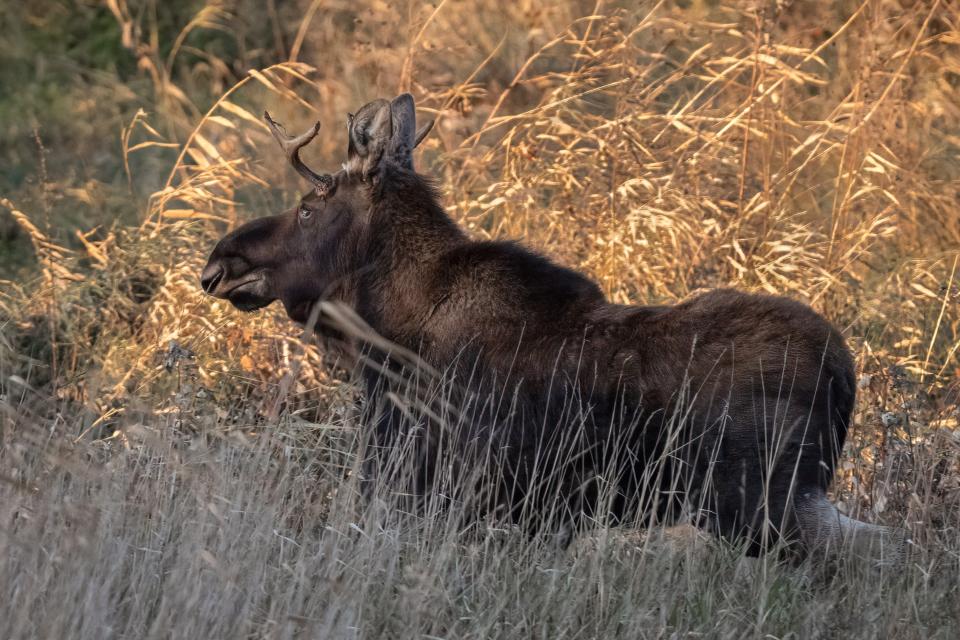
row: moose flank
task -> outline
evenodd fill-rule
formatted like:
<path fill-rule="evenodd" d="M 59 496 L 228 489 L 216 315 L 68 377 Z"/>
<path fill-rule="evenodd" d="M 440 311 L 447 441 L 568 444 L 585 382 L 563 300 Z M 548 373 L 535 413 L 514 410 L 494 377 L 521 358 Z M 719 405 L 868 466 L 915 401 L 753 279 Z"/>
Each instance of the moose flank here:
<path fill-rule="evenodd" d="M 363 420 L 370 434 L 365 475 L 385 477 L 389 456 L 412 438 L 417 442 L 413 491 L 424 495 L 441 474 L 436 450 L 443 445 L 462 451 L 462 467 L 495 466 L 483 491 L 486 510 L 535 527 L 580 528 L 591 522 L 669 522 L 685 516 L 701 527 L 759 554 L 781 539 L 801 557 L 857 537 L 895 557 L 900 548 L 890 530 L 843 516 L 827 498 L 827 491 L 850 424 L 855 395 L 854 365 L 840 333 L 806 305 L 784 298 L 720 289 L 671 306 L 628 306 L 609 303 L 594 282 L 513 242 L 471 240 L 447 214 L 431 181 L 414 170 L 413 151 L 430 130 L 432 122 L 417 130 L 414 99 L 405 93 L 392 100 L 375 100 L 348 118 L 347 160 L 335 174 L 317 173 L 303 162 L 299 153 L 319 132 L 320 124 L 293 138 L 265 113 L 267 123 L 294 168 L 312 186 L 294 209 L 248 222 L 218 241 L 200 278 L 204 291 L 248 312 L 280 300 L 290 318 L 324 335 L 344 337 L 344 316 L 365 328 L 350 338 L 365 394 Z M 421 384 L 424 370 L 434 372 L 451 391 L 434 393 L 454 408 L 439 418 L 433 409 L 415 413 L 400 400 Z M 440 434 L 445 423 L 456 422 L 456 437 Z M 546 486 L 541 479 L 548 475 L 559 480 Z M 552 505 L 550 518 L 535 516 Z"/>

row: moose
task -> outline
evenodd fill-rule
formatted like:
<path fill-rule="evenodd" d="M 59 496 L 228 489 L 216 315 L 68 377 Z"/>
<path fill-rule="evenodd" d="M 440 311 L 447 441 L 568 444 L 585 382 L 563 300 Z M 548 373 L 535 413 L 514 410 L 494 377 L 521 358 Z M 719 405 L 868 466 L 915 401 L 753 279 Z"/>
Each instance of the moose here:
<path fill-rule="evenodd" d="M 891 530 L 844 516 L 826 495 L 850 424 L 856 390 L 853 360 L 841 334 L 811 308 L 787 298 L 720 289 L 669 306 L 639 306 L 611 304 L 592 280 L 514 242 L 472 240 L 445 211 L 434 183 L 414 169 L 413 153 L 434 123 L 417 128 L 414 98 L 406 93 L 391 100 L 377 99 L 348 117 L 347 158 L 335 174 L 319 173 L 307 166 L 299 154 L 319 133 L 320 123 L 293 138 L 265 112 L 266 122 L 293 168 L 311 184 L 294 209 L 245 223 L 218 241 L 200 277 L 203 291 L 248 312 L 280 300 L 289 318 L 323 335 L 343 335 L 344 327 L 324 316 L 350 317 L 365 329 L 351 339 L 363 361 L 360 378 L 372 460 L 364 474 L 386 473 L 378 461 L 416 433 L 422 434 L 415 491 L 425 492 L 442 472 L 431 451 L 441 440 L 436 414 L 426 410 L 416 417 L 397 400 L 421 369 L 435 371 L 456 391 L 445 396 L 462 434 L 452 446 L 487 452 L 464 458 L 466 465 L 497 465 L 498 486 L 487 491 L 489 507 L 518 520 L 549 498 L 562 507 L 549 526 L 581 528 L 592 522 L 670 522 L 687 513 L 697 525 L 758 555 L 780 540 L 803 556 L 858 535 L 895 551 Z M 551 474 L 561 479 L 544 490 L 540 478 Z"/>

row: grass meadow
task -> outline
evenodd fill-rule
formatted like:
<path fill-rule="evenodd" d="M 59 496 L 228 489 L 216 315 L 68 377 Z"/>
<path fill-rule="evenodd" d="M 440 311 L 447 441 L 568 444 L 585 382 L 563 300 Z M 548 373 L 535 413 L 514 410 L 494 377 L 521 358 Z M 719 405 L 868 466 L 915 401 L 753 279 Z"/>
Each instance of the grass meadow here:
<path fill-rule="evenodd" d="M 954 638 L 960 633 L 960 8 L 953 0 L 754 1 L 416 0 L 38 0 L 0 5 L 0 634 L 7 638 Z M 294 132 L 319 119 L 324 129 L 306 152 L 312 165 L 333 170 L 346 158 L 346 115 L 371 99 L 413 92 L 422 115 L 438 122 L 418 153 L 418 170 L 434 177 L 450 213 L 476 238 L 513 238 L 595 278 L 615 303 L 669 304 L 721 285 L 786 295 L 810 304 L 840 327 L 856 357 L 858 407 L 831 496 L 848 515 L 906 530 L 911 553 L 899 566 L 878 568 L 855 562 L 790 564 L 773 554 L 757 559 L 684 526 L 646 530 L 599 527 L 564 546 L 491 523 L 465 533 L 449 509 L 411 515 L 384 485 L 361 500 L 357 480 L 360 396 L 337 353 L 289 322 L 279 305 L 248 315 L 201 293 L 197 278 L 208 252 L 228 227 L 291 206 L 302 188 L 259 118 L 265 108 Z"/>

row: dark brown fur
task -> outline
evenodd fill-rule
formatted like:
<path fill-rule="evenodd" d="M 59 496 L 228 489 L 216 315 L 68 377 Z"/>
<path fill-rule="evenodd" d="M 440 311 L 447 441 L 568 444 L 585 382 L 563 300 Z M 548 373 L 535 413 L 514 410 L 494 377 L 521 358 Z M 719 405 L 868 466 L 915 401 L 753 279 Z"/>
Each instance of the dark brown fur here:
<path fill-rule="evenodd" d="M 464 437 L 500 452 L 500 476 L 508 479 L 504 489 L 492 492 L 508 512 L 522 502 L 529 505 L 537 460 L 573 460 L 570 473 L 561 469 L 562 500 L 573 523 L 589 516 L 620 520 L 634 516 L 671 518 L 693 505 L 700 524 L 725 537 L 748 540 L 754 551 L 783 536 L 812 543 L 823 522 L 803 515 L 820 509 L 848 428 L 855 392 L 853 362 L 841 336 L 826 320 L 805 305 L 783 298 L 721 289 L 672 306 L 623 306 L 609 303 L 592 280 L 511 242 L 480 242 L 469 239 L 446 214 L 433 187 L 411 167 L 412 99 L 372 102 L 352 120 L 349 167 L 333 176 L 334 190 L 305 194 L 298 209 L 250 222 L 221 239 L 203 275 L 204 289 L 249 310 L 279 298 L 294 321 L 306 322 L 313 304 L 321 299 L 346 303 L 375 333 L 417 355 L 461 388 L 456 401 L 467 404 Z M 359 345 L 375 356 L 364 370 L 367 398 L 366 418 L 380 447 L 390 448 L 405 430 L 403 414 L 387 398 L 401 384 L 384 370 L 399 371 L 385 348 Z M 612 497 L 600 504 L 599 475 L 613 481 Z M 430 452 L 421 458 L 429 468 Z"/>

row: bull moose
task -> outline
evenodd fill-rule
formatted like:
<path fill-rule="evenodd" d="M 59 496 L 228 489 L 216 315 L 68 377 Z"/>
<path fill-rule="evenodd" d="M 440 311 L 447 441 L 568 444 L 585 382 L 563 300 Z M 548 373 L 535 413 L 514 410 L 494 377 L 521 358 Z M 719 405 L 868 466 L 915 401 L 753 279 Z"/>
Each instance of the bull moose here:
<path fill-rule="evenodd" d="M 265 112 L 266 122 L 294 169 L 311 184 L 294 209 L 247 222 L 218 241 L 200 278 L 204 291 L 249 312 L 280 300 L 290 318 L 323 334 L 341 332 L 318 309 L 344 309 L 369 331 L 352 339 L 365 364 L 359 368 L 365 396 L 363 414 L 375 462 L 414 432 L 421 432 L 420 475 L 414 489 L 424 493 L 440 473 L 430 448 L 443 440 L 435 411 L 414 415 L 397 400 L 415 376 L 411 358 L 438 373 L 455 392 L 443 397 L 455 405 L 460 437 L 450 446 L 487 452 L 464 458 L 472 465 L 496 465 L 497 488 L 487 490 L 488 504 L 515 519 L 545 503 L 544 493 L 561 507 L 551 526 L 580 526 L 600 518 L 607 522 L 668 522 L 687 512 L 697 525 L 759 554 L 781 539 L 804 554 L 853 535 L 885 541 L 890 531 L 843 516 L 826 496 L 850 423 L 855 397 L 854 363 L 841 335 L 824 318 L 805 305 L 786 298 L 719 289 L 667 307 L 611 304 L 593 281 L 513 242 L 472 240 L 445 211 L 433 182 L 414 170 L 413 151 L 431 129 L 432 121 L 417 129 L 414 98 L 405 93 L 392 100 L 376 99 L 348 118 L 347 160 L 334 174 L 318 173 L 305 164 L 299 152 L 318 135 L 320 123 L 293 138 Z M 540 479 L 547 474 L 560 478 L 545 491 Z M 367 476 L 384 471 L 376 462 L 366 467 Z"/>

